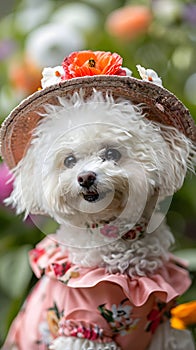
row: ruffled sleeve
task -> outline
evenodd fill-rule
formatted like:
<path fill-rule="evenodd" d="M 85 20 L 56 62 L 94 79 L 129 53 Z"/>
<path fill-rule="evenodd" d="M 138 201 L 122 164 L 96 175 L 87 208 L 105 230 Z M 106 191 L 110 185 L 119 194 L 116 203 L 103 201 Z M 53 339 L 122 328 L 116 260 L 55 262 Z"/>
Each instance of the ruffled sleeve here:
<path fill-rule="evenodd" d="M 55 235 L 50 235 L 37 244 L 36 247 L 29 252 L 29 259 L 31 267 L 37 278 L 39 278 L 44 274 L 48 274 L 51 269 L 53 272 L 54 278 L 56 277 L 55 270 L 55 266 L 63 266 L 63 264 L 68 262 L 68 255 L 66 250 L 64 246 L 60 246 L 56 240 L 55 239 Z"/>

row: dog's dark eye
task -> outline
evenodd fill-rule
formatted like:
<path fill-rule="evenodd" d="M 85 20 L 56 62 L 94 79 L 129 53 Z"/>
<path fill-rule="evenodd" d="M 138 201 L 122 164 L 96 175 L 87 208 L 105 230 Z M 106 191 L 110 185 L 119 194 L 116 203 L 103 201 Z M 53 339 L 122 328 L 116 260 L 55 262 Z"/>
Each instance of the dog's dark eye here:
<path fill-rule="evenodd" d="M 77 161 L 74 155 L 69 155 L 69 156 L 65 158 L 64 163 L 64 164 L 67 168 L 71 168 L 75 166 L 73 165 L 75 165 Z"/>
<path fill-rule="evenodd" d="M 121 157 L 121 153 L 116 149 L 110 148 L 112 149 L 107 149 L 105 153 L 105 157 L 103 157 L 107 160 L 112 160 L 117 162 Z"/>

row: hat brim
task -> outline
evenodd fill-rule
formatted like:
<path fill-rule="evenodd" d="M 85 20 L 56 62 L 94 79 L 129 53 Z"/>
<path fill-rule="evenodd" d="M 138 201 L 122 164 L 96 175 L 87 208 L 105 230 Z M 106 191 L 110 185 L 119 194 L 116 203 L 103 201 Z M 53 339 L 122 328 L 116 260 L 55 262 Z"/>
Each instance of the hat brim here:
<path fill-rule="evenodd" d="M 164 88 L 149 82 L 130 77 L 112 76 L 98 75 L 100 76 L 89 76 L 63 81 L 60 83 L 36 92 L 32 95 L 24 100 L 11 112 L 2 125 L 0 134 L 1 146 L 1 153 L 2 157 L 10 169 L 14 168 L 25 155 L 31 140 L 33 131 L 42 117 L 40 114 L 44 112 L 44 106 L 47 104 L 59 104 L 58 98 L 68 96 L 81 89 L 83 89 L 86 97 L 90 96 L 93 90 L 102 91 L 103 94 L 110 93 L 116 98 L 122 98 L 130 101 L 134 104 L 142 104 L 142 108 L 146 118 L 157 122 L 161 124 L 174 127 L 184 134 L 194 142 L 196 141 L 196 126 L 187 108 L 178 100 L 176 96 Z"/>

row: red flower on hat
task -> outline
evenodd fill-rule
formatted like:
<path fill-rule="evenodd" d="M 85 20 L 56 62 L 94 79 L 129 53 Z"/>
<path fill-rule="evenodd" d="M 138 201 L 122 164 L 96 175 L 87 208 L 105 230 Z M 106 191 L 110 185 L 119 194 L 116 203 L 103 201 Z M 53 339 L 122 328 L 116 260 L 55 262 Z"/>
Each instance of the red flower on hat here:
<path fill-rule="evenodd" d="M 74 52 L 64 59 L 62 66 L 65 72 L 65 77 L 64 75 L 63 80 L 79 77 L 87 76 L 102 75 L 126 75 L 126 71 L 121 68 L 122 64 L 122 60 L 121 56 L 115 53 L 106 52 L 98 51 L 93 52 L 93 51 L 88 50 L 86 51 Z"/>

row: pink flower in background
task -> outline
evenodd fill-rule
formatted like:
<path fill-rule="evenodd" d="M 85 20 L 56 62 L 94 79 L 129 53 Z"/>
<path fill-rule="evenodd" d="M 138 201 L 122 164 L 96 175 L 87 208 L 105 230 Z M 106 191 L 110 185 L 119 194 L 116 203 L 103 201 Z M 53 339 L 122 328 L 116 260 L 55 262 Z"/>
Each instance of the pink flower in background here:
<path fill-rule="evenodd" d="M 5 163 L 1 163 L 0 166 L 0 203 L 3 203 L 4 199 L 6 199 L 11 193 L 13 189 L 13 181 L 11 180 L 12 174 L 10 173 L 8 168 Z"/>

